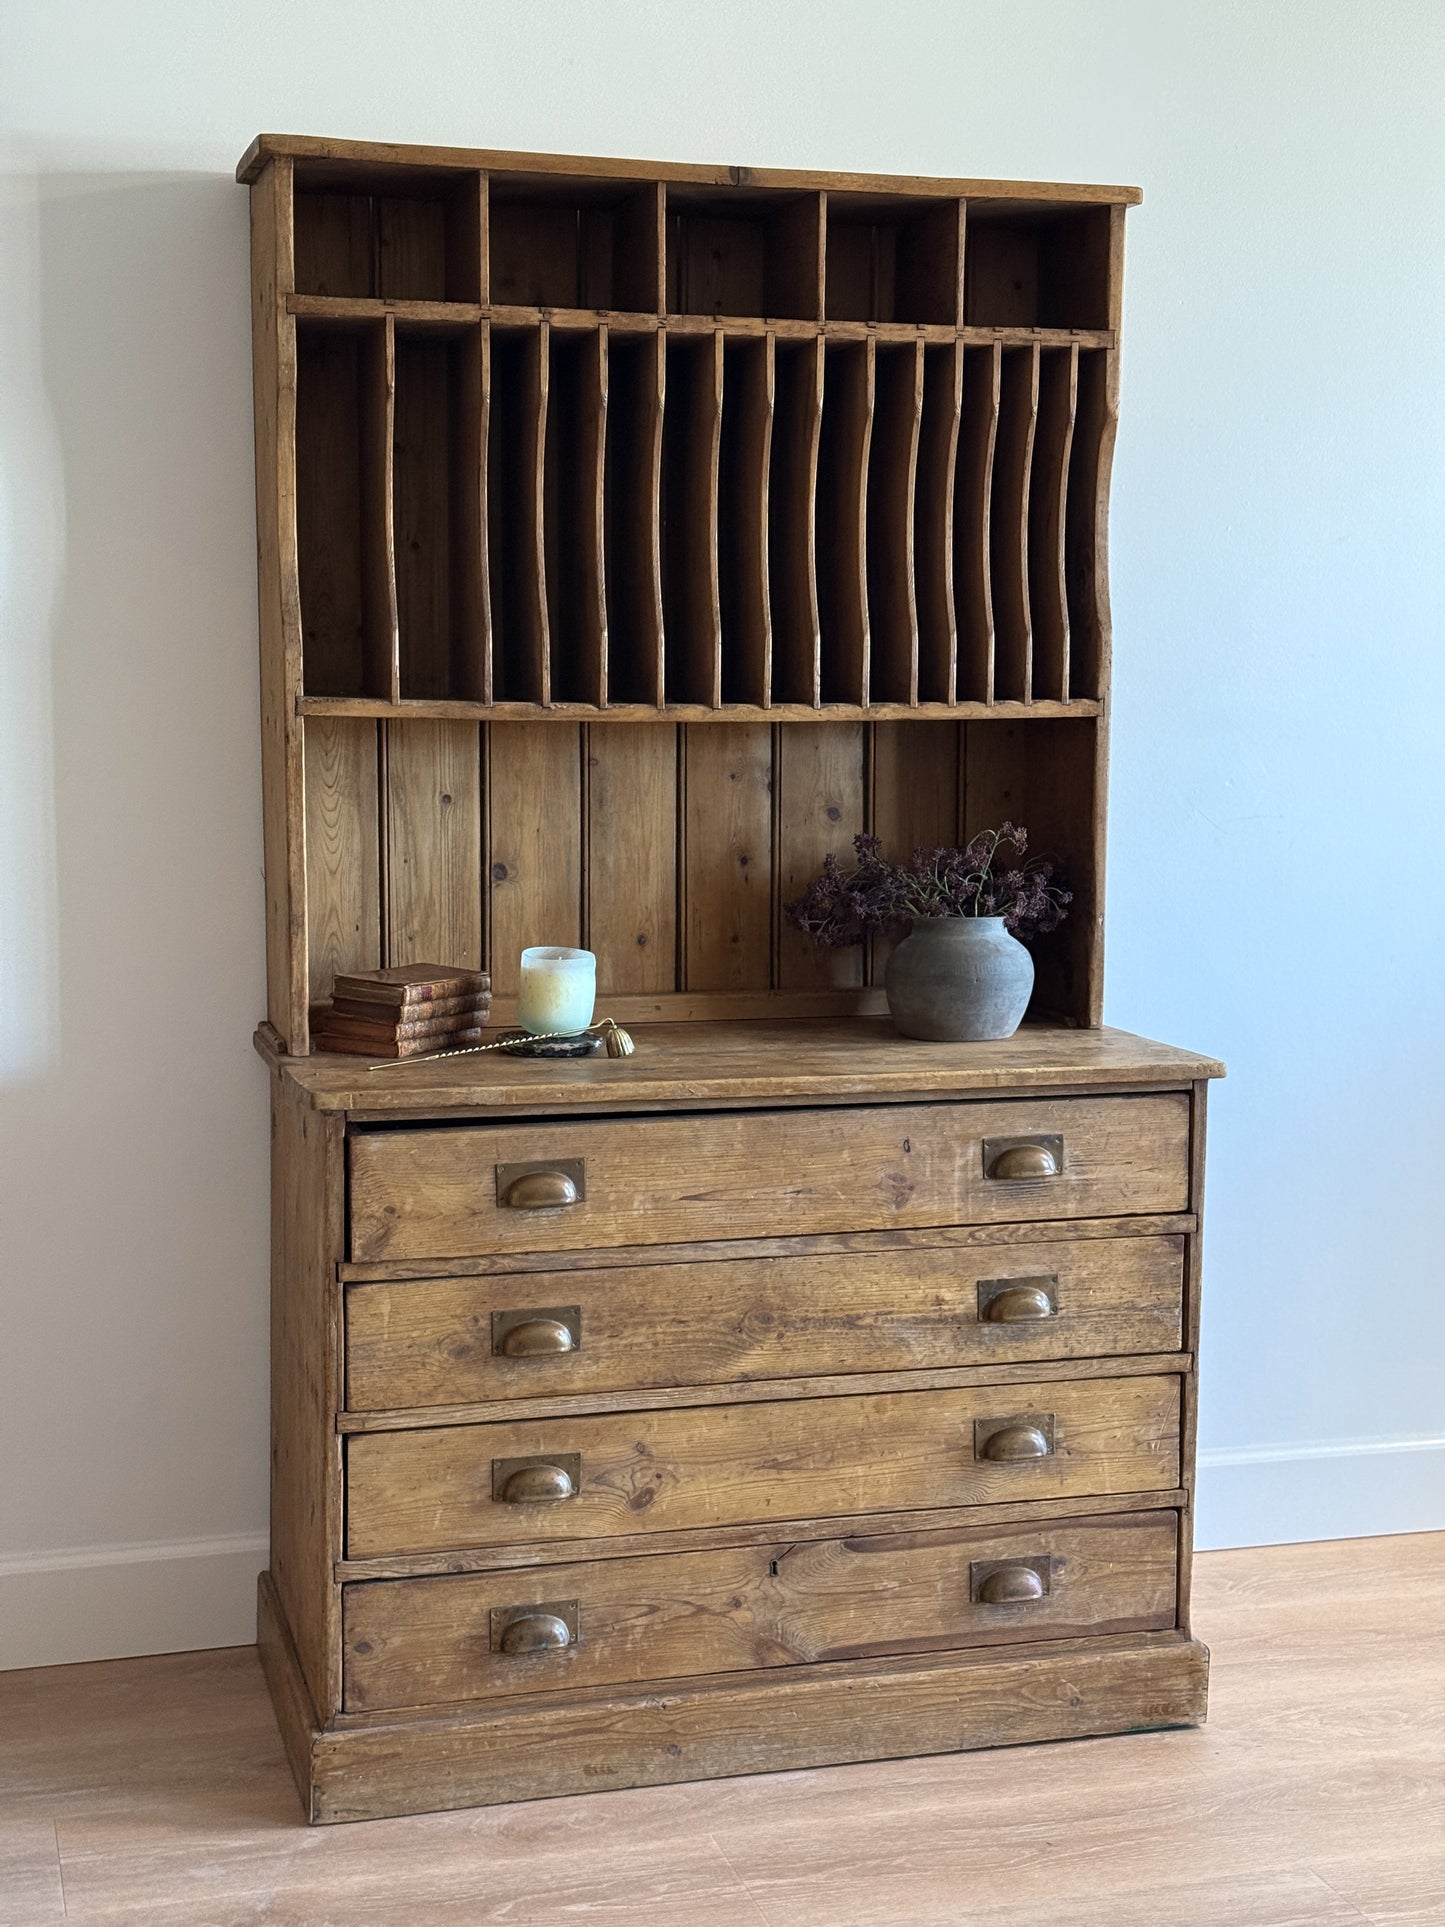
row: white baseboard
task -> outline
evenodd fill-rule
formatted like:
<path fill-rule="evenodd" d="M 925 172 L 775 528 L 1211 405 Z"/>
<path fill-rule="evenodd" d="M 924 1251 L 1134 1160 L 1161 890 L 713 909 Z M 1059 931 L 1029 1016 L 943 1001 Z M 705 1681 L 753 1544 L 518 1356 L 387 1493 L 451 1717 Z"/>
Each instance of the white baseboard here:
<path fill-rule="evenodd" d="M 184 1540 L 68 1548 L 0 1557 L 0 1670 L 247 1644 L 255 1639 L 255 1585 L 268 1553 L 265 1533 L 250 1533 Z"/>
<path fill-rule="evenodd" d="M 254 1640 L 255 1579 L 266 1561 L 267 1537 L 259 1533 L 173 1541 L 61 1549 L 0 1557 L 0 1670 L 245 1644 Z M 1337 1441 L 1282 1447 L 1204 1450 L 1200 1453 L 1196 1542 L 1200 1550 L 1445 1529 L 1445 1437 Z"/>
<path fill-rule="evenodd" d="M 1445 1530 L 1445 1437 L 1321 1441 L 1291 1446 L 1200 1450 L 1197 1489 L 1196 1546 L 1202 1550 Z"/>

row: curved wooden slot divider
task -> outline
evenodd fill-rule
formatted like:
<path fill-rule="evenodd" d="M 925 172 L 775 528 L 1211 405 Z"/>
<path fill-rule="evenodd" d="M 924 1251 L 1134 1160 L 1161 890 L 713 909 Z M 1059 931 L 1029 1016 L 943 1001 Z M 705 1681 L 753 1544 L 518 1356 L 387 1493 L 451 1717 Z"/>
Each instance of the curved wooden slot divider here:
<path fill-rule="evenodd" d="M 548 704 L 551 698 L 545 571 L 543 492 L 549 381 L 549 328 L 545 322 L 536 328 L 492 329 L 492 387 L 488 447 L 488 552 L 492 619 L 494 700 Z"/>
<path fill-rule="evenodd" d="M 768 572 L 768 489 L 774 403 L 774 339 L 770 336 L 725 340 L 718 504 L 719 581 L 721 625 L 721 701 L 767 705 L 770 701 L 772 644 Z"/>
<path fill-rule="evenodd" d="M 544 470 L 544 538 L 552 700 L 606 705 L 608 688 L 604 532 L 604 469 L 608 396 L 608 339 L 605 327 L 582 334 L 567 334 L 550 329 L 549 402 Z"/>
<path fill-rule="evenodd" d="M 826 344 L 816 492 L 817 585 L 820 634 L 820 686 L 822 702 L 868 703 L 870 646 L 867 571 L 867 515 L 869 460 L 875 408 L 875 343 L 871 340 Z"/>
<path fill-rule="evenodd" d="M 775 347 L 775 402 L 769 484 L 769 572 L 773 650 L 773 702 L 820 704 L 820 637 L 816 558 L 816 493 L 824 386 L 824 344 L 821 337 L 799 342 L 778 338 Z"/>
<path fill-rule="evenodd" d="M 868 468 L 867 565 L 871 648 L 869 694 L 881 700 L 915 704 L 918 699 L 919 634 L 915 584 L 914 531 L 917 467 L 923 397 L 924 346 L 921 340 L 909 345 L 887 345 L 877 350 L 875 427 Z"/>
<path fill-rule="evenodd" d="M 660 332 L 642 336 L 610 336 L 608 396 L 603 498 L 606 609 L 608 630 L 608 703 L 663 704 L 663 621 L 660 530 L 660 490 L 666 349 Z"/>
<path fill-rule="evenodd" d="M 990 567 L 996 633 L 994 695 L 1005 698 L 1030 701 L 1033 639 L 1029 590 L 1028 539 L 1029 485 L 1038 412 L 1039 350 L 1036 346 L 1004 351 L 990 519 Z"/>
<path fill-rule="evenodd" d="M 1065 522 L 1070 450 L 1074 431 L 1079 358 L 1077 348 L 1041 350 L 1038 417 L 1030 479 L 1028 533 L 1029 583 L 1034 642 L 1030 694 L 1035 697 L 1066 699 L 1069 685 L 1069 625 L 1065 577 Z"/>
<path fill-rule="evenodd" d="M 992 484 L 1000 405 L 1001 351 L 997 343 L 965 349 L 960 426 L 955 473 L 953 532 L 953 560 L 958 641 L 957 676 L 954 694 L 957 700 L 992 703 L 995 693 L 995 632 L 990 564 Z"/>
<path fill-rule="evenodd" d="M 665 694 L 668 701 L 720 704 L 721 626 L 718 574 L 718 476 L 723 388 L 723 335 L 715 330 L 696 338 L 668 338 L 662 457 L 661 510 Z"/>
<path fill-rule="evenodd" d="M 958 342 L 925 350 L 922 412 L 918 451 L 915 505 L 914 560 L 919 641 L 917 701 L 952 703 L 956 698 L 958 642 L 954 579 L 955 476 L 961 412 L 964 349 Z"/>
<path fill-rule="evenodd" d="M 1066 587 L 1072 639 L 1068 694 L 1093 698 L 1102 697 L 1108 681 L 1110 633 L 1108 577 L 1108 497 L 1118 413 L 1118 357 L 1115 351 L 1085 350 L 1079 356 L 1076 423 L 1070 462 L 1064 542 Z"/>

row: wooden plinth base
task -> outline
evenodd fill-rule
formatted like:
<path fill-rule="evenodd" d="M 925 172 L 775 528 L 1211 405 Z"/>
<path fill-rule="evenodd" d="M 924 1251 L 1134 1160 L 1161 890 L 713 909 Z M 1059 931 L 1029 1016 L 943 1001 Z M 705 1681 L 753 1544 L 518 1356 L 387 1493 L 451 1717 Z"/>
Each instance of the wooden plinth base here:
<path fill-rule="evenodd" d="M 794 1673 L 665 1684 L 649 1692 L 605 1690 L 407 1716 L 376 1716 L 319 1729 L 273 1586 L 261 1575 L 257 1640 L 284 1742 L 310 1821 L 341 1822 L 568 1794 L 1196 1724 L 1206 1717 L 1208 1654 L 1203 1645 L 1177 1634 L 999 1649 L 973 1656 L 937 1655 L 800 1668 Z"/>

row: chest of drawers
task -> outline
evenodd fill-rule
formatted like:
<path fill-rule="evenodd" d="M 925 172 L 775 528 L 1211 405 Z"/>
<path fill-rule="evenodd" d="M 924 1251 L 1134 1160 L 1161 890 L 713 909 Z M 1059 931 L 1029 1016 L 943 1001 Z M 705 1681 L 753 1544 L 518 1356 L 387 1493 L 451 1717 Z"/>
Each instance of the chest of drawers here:
<path fill-rule="evenodd" d="M 1036 1032 L 992 1046 L 910 1045 L 865 1020 L 847 1026 L 763 1025 L 642 1030 L 635 1058 L 562 1066 L 460 1059 L 375 1073 L 338 1059 L 274 1060 L 273 1552 L 261 1589 L 261 1649 L 310 1816 L 336 1820 L 590 1789 L 1186 1723 L 1203 1718 L 1207 1655 L 1188 1633 L 1200 1192 L 1207 1060 L 1111 1032 Z"/>

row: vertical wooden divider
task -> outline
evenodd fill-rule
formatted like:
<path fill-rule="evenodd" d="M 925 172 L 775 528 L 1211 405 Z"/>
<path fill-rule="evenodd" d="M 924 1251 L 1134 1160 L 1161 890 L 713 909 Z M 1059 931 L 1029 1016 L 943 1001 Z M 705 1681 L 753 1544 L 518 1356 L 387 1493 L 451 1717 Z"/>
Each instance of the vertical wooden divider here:
<path fill-rule="evenodd" d="M 1033 636 L 1029 592 L 1028 541 L 1029 487 L 1038 410 L 1040 352 L 1036 346 L 1004 350 L 990 522 L 991 575 L 996 633 L 995 697 L 1007 700 L 1031 701 Z"/>
<path fill-rule="evenodd" d="M 363 610 L 366 675 L 370 688 L 395 704 L 400 700 L 400 664 L 395 551 L 394 500 L 395 324 L 389 313 L 379 328 L 368 329 L 366 337 L 362 439 L 362 508 L 364 589 Z"/>
<path fill-rule="evenodd" d="M 666 402 L 664 406 L 661 497 L 665 699 L 669 703 L 699 703 L 717 707 L 721 699 L 721 620 L 718 573 L 718 482 L 724 366 L 724 342 L 720 329 L 701 337 L 673 336 L 667 342 Z"/>
<path fill-rule="evenodd" d="M 550 329 L 548 407 L 544 461 L 543 518 L 549 646 L 550 699 L 604 705 L 607 699 L 607 615 L 604 573 L 604 478 L 608 392 L 607 329 L 572 334 Z"/>
<path fill-rule="evenodd" d="M 920 341 L 880 347 L 877 354 L 875 422 L 868 468 L 867 510 L 868 584 L 871 648 L 870 694 L 873 701 L 918 703 L 919 641 L 914 562 L 914 527 L 917 469 L 923 397 L 924 343 Z"/>
<path fill-rule="evenodd" d="M 868 583 L 868 482 L 876 398 L 876 347 L 872 337 L 859 341 L 833 341 L 825 344 L 823 396 L 816 483 L 816 570 L 820 641 L 820 700 L 867 705 L 870 685 L 870 641 Z"/>
<path fill-rule="evenodd" d="M 1118 414 L 1118 351 L 1086 350 L 1079 357 L 1076 422 L 1067 481 L 1064 546 L 1066 591 L 1071 635 L 1068 694 L 1099 698 L 1107 688 L 1111 629 L 1108 583 L 1108 498 Z"/>
<path fill-rule="evenodd" d="M 548 324 L 537 328 L 491 329 L 492 384 L 487 462 L 488 554 L 493 646 L 493 701 L 550 702 L 546 595 L 543 499 L 549 369 Z"/>
<path fill-rule="evenodd" d="M 965 349 L 962 404 L 955 479 L 954 540 L 955 604 L 959 635 L 956 694 L 959 701 L 993 702 L 995 690 L 996 637 L 991 568 L 991 513 L 1001 385 L 1001 349 L 997 342 Z"/>
<path fill-rule="evenodd" d="M 608 644 L 608 701 L 661 705 L 664 700 L 660 496 L 665 370 L 665 341 L 660 331 L 639 336 L 613 335 L 609 345 L 608 401 L 603 472 L 603 523 Z"/>
<path fill-rule="evenodd" d="M 1070 451 L 1075 423 L 1079 350 L 1076 345 L 1042 351 L 1040 363 L 1038 420 L 1030 480 L 1028 522 L 1028 558 L 1030 602 L 1034 640 L 1031 692 L 1035 698 L 1066 700 L 1069 686 L 1069 627 L 1065 575 L 1065 515 Z"/>
<path fill-rule="evenodd" d="M 912 719 L 905 721 L 881 721 L 870 725 L 869 783 L 870 831 L 882 841 L 885 855 L 894 862 L 907 862 L 915 849 L 953 846 L 959 838 L 962 803 L 962 725 L 953 722 Z M 881 985 L 888 956 L 894 946 L 891 938 L 877 937 L 868 945 L 869 982 Z"/>
<path fill-rule="evenodd" d="M 381 958 L 378 784 L 378 724 L 373 720 L 315 716 L 306 720 L 304 728 L 306 885 L 310 1003 L 329 999 L 336 972 L 377 968 Z"/>
<path fill-rule="evenodd" d="M 489 703 L 493 698 L 491 612 L 487 544 L 487 456 L 491 389 L 490 326 L 484 322 L 461 338 L 453 350 L 459 365 L 460 410 L 452 423 L 452 466 L 455 483 L 452 509 L 454 524 L 452 547 L 454 631 L 452 670 L 454 695 L 461 699 Z"/>
<path fill-rule="evenodd" d="M 923 402 L 918 454 L 914 553 L 919 637 L 918 699 L 923 702 L 953 703 L 956 698 L 958 642 L 954 587 L 954 500 L 964 361 L 963 346 L 958 342 L 925 350 Z"/>
<path fill-rule="evenodd" d="M 599 994 L 670 993 L 677 989 L 678 799 L 678 726 L 661 723 L 584 725 L 586 837 L 584 941 L 597 955 Z"/>
<path fill-rule="evenodd" d="M 768 706 L 770 702 L 772 645 L 768 579 L 768 485 L 774 402 L 774 338 L 769 334 L 725 341 L 718 498 L 721 637 L 720 701 Z"/>
<path fill-rule="evenodd" d="M 477 724 L 412 718 L 383 725 L 386 737 L 385 860 L 386 950 L 391 963 L 432 962 L 476 969 L 482 955 L 480 742 Z"/>
<path fill-rule="evenodd" d="M 857 986 L 863 980 L 863 958 L 860 949 L 829 950 L 795 929 L 783 915 L 783 906 L 806 889 L 831 851 L 847 862 L 854 837 L 865 827 L 864 726 L 860 723 L 816 723 L 780 726 L 775 743 L 775 985 L 784 989 Z"/>
<path fill-rule="evenodd" d="M 711 724 L 685 726 L 681 732 L 682 763 L 681 856 L 682 931 L 680 988 L 690 991 L 763 991 L 771 977 L 773 727 L 767 723 Z"/>
<path fill-rule="evenodd" d="M 778 340 L 775 350 L 775 408 L 769 486 L 769 584 L 773 641 L 773 702 L 805 703 L 815 707 L 820 703 L 820 638 L 816 554 L 816 492 L 824 392 L 824 344 L 821 337 L 803 342 Z"/>
<path fill-rule="evenodd" d="M 489 843 L 485 858 L 489 900 L 488 925 L 494 993 L 513 998 L 519 987 L 521 949 L 538 944 L 577 945 L 581 936 L 582 773 L 579 726 L 561 723 L 496 723 L 489 726 L 486 809 Z"/>

